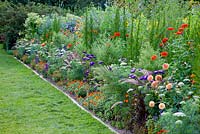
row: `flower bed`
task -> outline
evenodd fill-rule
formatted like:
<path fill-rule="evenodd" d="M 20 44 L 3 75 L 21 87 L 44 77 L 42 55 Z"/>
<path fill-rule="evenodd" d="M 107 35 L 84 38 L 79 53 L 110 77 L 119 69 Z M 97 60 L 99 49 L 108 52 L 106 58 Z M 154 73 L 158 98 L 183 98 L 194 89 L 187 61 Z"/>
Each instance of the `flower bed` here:
<path fill-rule="evenodd" d="M 200 131 L 198 127 L 199 118 L 199 80 L 198 63 L 200 55 L 196 53 L 199 49 L 199 39 L 197 29 L 200 28 L 198 16 L 198 8 L 192 8 L 193 14 L 185 14 L 189 11 L 178 2 L 171 2 L 164 4 L 164 8 L 155 8 L 151 10 L 153 17 L 148 15 L 148 8 L 144 8 L 144 12 L 139 12 L 126 8 L 126 4 L 121 9 L 119 6 L 107 7 L 105 11 L 99 10 L 92 8 L 86 12 L 83 17 L 77 17 L 72 15 L 62 16 L 55 15 L 45 16 L 40 16 L 34 13 L 30 13 L 28 18 L 25 23 L 26 28 L 25 33 L 25 38 L 19 40 L 14 51 L 15 56 L 44 76 L 56 82 L 58 86 L 63 86 L 68 93 L 74 96 L 78 102 L 88 109 L 92 111 L 103 120 L 110 123 L 114 127 L 136 133 L 160 133 L 184 133 L 183 130 L 187 133 L 197 133 Z M 170 18 L 171 11 L 166 8 L 172 8 L 176 14 L 177 19 Z M 161 1 L 157 5 L 163 6 Z M 177 8 L 171 7 L 172 3 Z M 133 13 L 138 15 L 133 17 Z M 183 129 L 188 127 L 188 130 Z"/>

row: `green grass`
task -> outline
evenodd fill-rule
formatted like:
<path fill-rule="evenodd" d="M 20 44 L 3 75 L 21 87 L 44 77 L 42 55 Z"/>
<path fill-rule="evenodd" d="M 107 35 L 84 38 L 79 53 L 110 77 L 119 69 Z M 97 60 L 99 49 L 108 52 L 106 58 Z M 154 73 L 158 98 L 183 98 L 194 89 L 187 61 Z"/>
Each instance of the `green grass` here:
<path fill-rule="evenodd" d="M 0 48 L 0 133 L 3 134 L 111 134 L 111 131 L 78 107 L 74 104 L 64 95 L 58 91 L 49 84 L 41 79 L 37 76 L 30 70 L 26 68 L 21 64 L 15 60 L 12 56 L 8 55 Z"/>

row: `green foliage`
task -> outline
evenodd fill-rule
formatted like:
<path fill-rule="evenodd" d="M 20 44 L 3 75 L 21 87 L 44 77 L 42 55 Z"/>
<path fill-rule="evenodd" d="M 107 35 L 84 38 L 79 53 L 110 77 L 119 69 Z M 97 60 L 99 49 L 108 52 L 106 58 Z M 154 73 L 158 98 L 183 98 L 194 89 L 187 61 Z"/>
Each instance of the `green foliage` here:
<path fill-rule="evenodd" d="M 198 134 L 200 131 L 199 124 L 200 120 L 199 107 L 199 100 L 197 101 L 195 101 L 191 99 L 184 104 L 183 104 L 182 108 L 180 112 L 183 113 L 182 116 L 179 114 L 181 116 L 179 116 L 174 113 L 170 111 L 170 109 L 162 115 L 161 116 L 156 125 L 161 129 L 165 129 L 167 130 L 169 134 Z"/>
<path fill-rule="evenodd" d="M 139 62 L 134 65 L 137 68 L 141 68 L 151 71 L 158 70 L 162 69 L 162 66 L 164 62 L 164 58 L 163 60 L 159 55 L 159 52 L 154 50 L 149 44 L 148 42 L 147 44 L 145 44 L 141 49 L 139 57 L 138 55 Z M 151 58 L 154 54 L 155 55 L 157 56 L 156 60 L 152 60 Z"/>
<path fill-rule="evenodd" d="M 71 62 L 71 68 L 68 72 L 68 79 L 71 80 L 82 80 L 84 76 L 84 72 L 83 67 L 80 63 L 80 62 L 74 60 L 74 61 Z"/>

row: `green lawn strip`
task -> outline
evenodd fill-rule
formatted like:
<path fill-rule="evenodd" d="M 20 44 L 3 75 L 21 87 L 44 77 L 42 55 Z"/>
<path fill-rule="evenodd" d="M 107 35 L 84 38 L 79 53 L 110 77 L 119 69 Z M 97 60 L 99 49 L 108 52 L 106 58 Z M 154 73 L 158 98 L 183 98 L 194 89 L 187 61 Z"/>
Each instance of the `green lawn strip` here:
<path fill-rule="evenodd" d="M 60 92 L 54 88 L 48 83 L 44 81 L 37 76 L 31 71 L 18 62 L 11 56 L 7 55 L 4 51 L 0 49 L 0 133 L 3 134 L 110 134 L 112 133 L 109 129 L 93 118 L 87 113 L 82 110 L 74 104 L 64 95 Z"/>

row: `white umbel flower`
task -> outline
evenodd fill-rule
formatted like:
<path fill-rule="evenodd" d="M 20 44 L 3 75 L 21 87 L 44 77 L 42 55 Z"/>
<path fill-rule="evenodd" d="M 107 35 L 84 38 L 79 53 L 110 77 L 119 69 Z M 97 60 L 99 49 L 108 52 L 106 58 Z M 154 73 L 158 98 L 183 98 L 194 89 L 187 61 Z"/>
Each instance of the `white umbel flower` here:
<path fill-rule="evenodd" d="M 173 114 L 173 116 L 180 117 L 185 117 L 186 115 L 182 112 L 177 112 Z"/>

